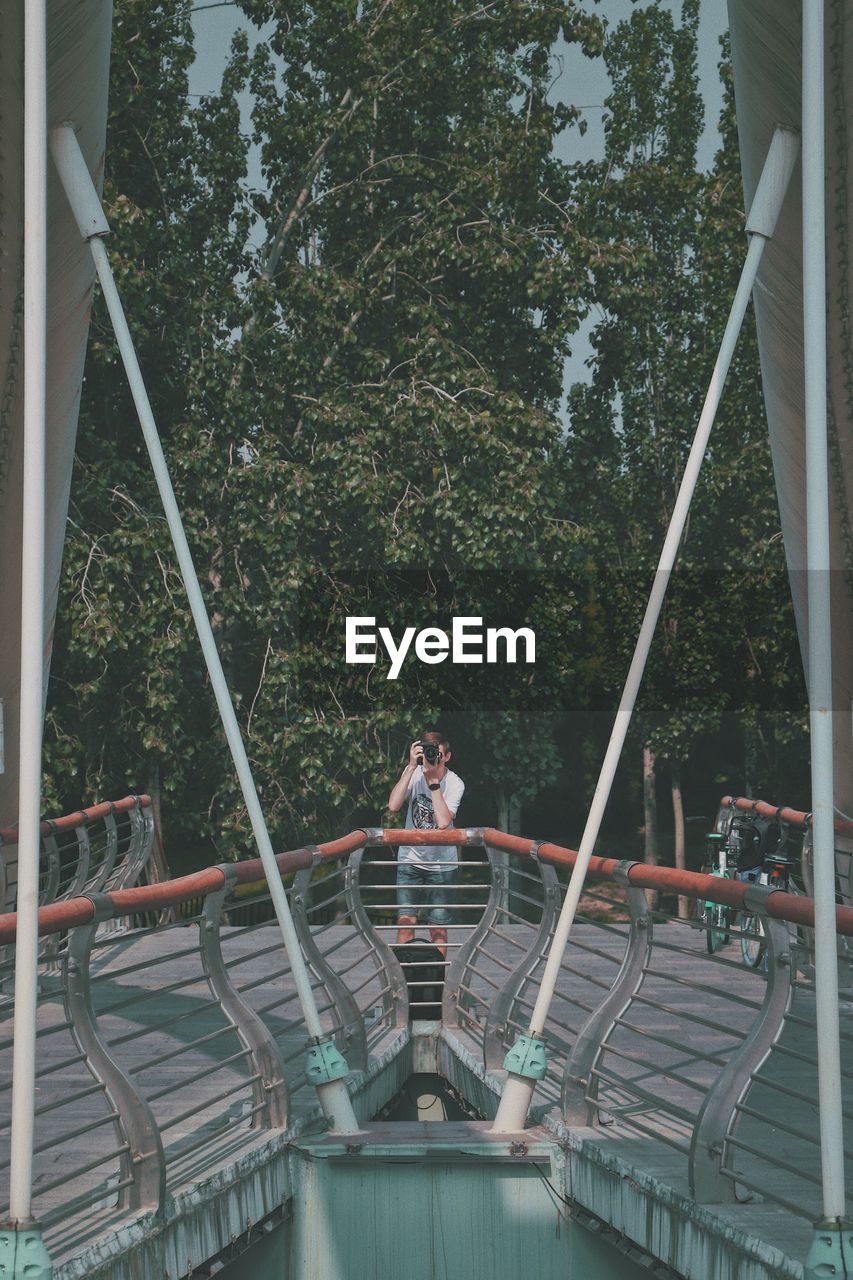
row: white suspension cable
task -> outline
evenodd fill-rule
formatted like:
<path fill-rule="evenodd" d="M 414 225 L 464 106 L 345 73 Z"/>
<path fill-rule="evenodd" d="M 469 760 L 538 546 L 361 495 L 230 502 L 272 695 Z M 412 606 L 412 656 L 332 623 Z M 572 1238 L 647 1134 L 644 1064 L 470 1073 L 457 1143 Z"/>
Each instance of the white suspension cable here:
<path fill-rule="evenodd" d="M 803 164 L 802 193 L 807 545 L 808 619 L 808 686 L 810 715 L 813 861 L 815 913 L 815 974 L 818 1074 L 823 1210 L 825 1219 L 840 1220 L 846 1212 L 838 994 L 838 959 L 836 926 L 830 577 L 830 556 L 827 415 L 824 63 L 824 0 L 805 0 L 803 7 L 803 81 L 802 86 Z"/>
<path fill-rule="evenodd" d="M 509 1073 L 494 1124 L 496 1132 L 514 1132 L 523 1129 L 536 1080 L 541 1077 L 541 1062 L 536 1074 L 524 1072 L 525 1041 L 542 1036 L 560 968 L 637 697 L 656 626 L 676 556 L 721 394 L 765 245 L 772 235 L 798 151 L 797 135 L 785 130 L 776 130 L 746 225 L 752 237 L 680 486 L 607 749 L 535 1003 L 528 1034 L 507 1058 Z M 514 1072 L 512 1062 L 518 1062 L 521 1069 Z"/>
<path fill-rule="evenodd" d="M 38 949 L 38 901 L 44 664 L 45 462 L 47 222 L 46 185 L 47 163 L 47 88 L 45 0 L 27 0 L 24 9 L 24 435 L 21 612 L 20 743 L 18 862 L 10 1192 L 9 1216 L 15 1223 L 31 1219 Z"/>
<path fill-rule="evenodd" d="M 89 245 L 125 368 L 152 465 L 226 738 L 235 766 L 291 968 L 309 1036 L 320 1043 L 329 1039 L 323 1028 L 277 864 L 190 551 L 150 403 L 102 238 L 109 228 L 72 127 L 64 126 L 52 132 L 51 142 L 54 160 L 82 234 Z M 336 1132 L 354 1132 L 360 1129 L 342 1076 L 317 1085 L 318 1096 Z"/>

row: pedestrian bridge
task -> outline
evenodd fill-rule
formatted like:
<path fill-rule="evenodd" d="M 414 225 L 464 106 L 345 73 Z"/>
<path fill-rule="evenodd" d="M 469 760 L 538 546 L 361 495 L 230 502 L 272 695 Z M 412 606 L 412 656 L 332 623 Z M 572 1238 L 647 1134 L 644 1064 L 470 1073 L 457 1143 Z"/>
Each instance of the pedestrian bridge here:
<path fill-rule="evenodd" d="M 230 863 L 173 881 L 128 886 L 127 851 L 138 876 L 154 831 L 145 798 L 90 811 L 46 828 L 44 891 L 38 1019 L 34 1203 L 58 1280 L 223 1274 L 293 1277 L 405 1273 L 409 1277 L 515 1274 L 521 1264 L 551 1275 L 668 1275 L 758 1278 L 799 1277 L 820 1208 L 820 1180 L 808 815 L 778 809 L 799 869 L 795 893 L 598 857 L 563 964 L 547 1031 L 548 1068 L 536 1091 L 528 1129 L 516 1136 L 489 1132 L 505 1074 L 502 1060 L 527 1022 L 574 852 L 484 828 L 446 833 L 459 850 L 460 871 L 443 993 L 428 965 L 404 975 L 393 949 L 395 846 L 421 834 L 368 829 L 277 857 L 322 1018 L 352 1068 L 348 1083 L 362 1134 L 330 1134 L 305 1070 L 306 1030 L 259 862 Z M 838 907 L 844 1081 L 853 1106 L 853 979 L 849 953 L 853 908 Z M 15 916 L 1 916 L 4 1126 L 9 1126 Z M 745 967 L 738 938 L 746 907 L 762 920 L 767 964 Z M 701 910 L 709 899 L 730 907 L 728 944 L 711 954 Z M 853 831 L 840 822 L 837 832 L 838 883 L 845 889 Z M 106 812 L 116 830 L 111 853 L 92 857 Z M 753 802 L 725 800 L 716 823 L 720 830 Z"/>

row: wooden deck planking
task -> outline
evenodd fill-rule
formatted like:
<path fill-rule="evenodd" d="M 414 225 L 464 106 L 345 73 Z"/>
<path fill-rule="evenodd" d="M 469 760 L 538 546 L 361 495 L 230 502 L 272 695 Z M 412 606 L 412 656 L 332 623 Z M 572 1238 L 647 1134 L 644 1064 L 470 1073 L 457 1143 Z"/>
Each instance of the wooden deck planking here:
<path fill-rule="evenodd" d="M 158 932 L 110 938 L 97 949 L 93 965 L 93 1001 L 112 1053 L 147 1098 L 163 1134 L 171 1192 L 179 1191 L 268 1135 L 265 1129 L 249 1132 L 252 1091 L 242 1044 L 211 995 L 195 944 L 195 924 Z M 643 1006 L 644 1024 L 677 1043 L 676 1049 L 622 1028 L 614 1043 L 643 1060 L 622 1062 L 623 1087 L 632 1078 L 665 1100 L 662 1107 L 629 1098 L 623 1089 L 608 1085 L 601 1096 L 611 1122 L 600 1129 L 601 1141 L 676 1182 L 685 1157 L 660 1143 L 661 1136 L 686 1145 L 688 1127 L 666 1108 L 672 1105 L 697 1112 L 704 1093 L 739 1040 L 690 1019 L 694 1013 L 744 1032 L 754 1013 L 724 998 L 730 989 L 759 1002 L 764 989 L 764 975 L 708 960 L 702 933 L 680 924 L 659 925 L 656 936 L 676 942 L 679 952 L 657 952 L 643 992 L 667 1009 Z M 36 1156 L 36 1213 L 49 1219 L 68 1201 L 99 1192 L 77 1221 L 51 1226 L 48 1239 L 57 1260 L 78 1248 L 82 1232 L 92 1239 L 115 1211 L 113 1185 L 118 1173 L 117 1140 L 104 1095 L 83 1065 L 53 1069 L 79 1050 L 69 1029 L 65 1028 L 61 997 L 47 977 L 40 1007 L 37 1145 L 77 1129 L 83 1132 Z M 314 1105 L 314 1092 L 299 1080 L 306 1037 L 275 925 L 247 931 L 222 928 L 223 952 L 233 980 L 249 1004 L 263 1015 L 298 1083 L 290 1102 L 293 1115 Z M 572 1020 L 559 1037 L 570 1045 L 587 1015 L 583 1007 L 615 977 L 622 944 L 620 937 L 587 924 L 578 926 L 578 946 L 571 947 L 561 979 L 558 1015 Z M 344 924 L 326 928 L 318 942 L 353 987 L 365 983 L 359 999 L 367 1009 L 379 1004 L 379 979 L 354 930 Z M 794 1160 L 805 1175 L 819 1176 L 819 1151 L 762 1125 L 760 1136 L 773 1155 Z M 813 1102 L 783 1102 L 769 1088 L 755 1097 L 769 1112 L 813 1130 L 817 1117 Z M 495 960 L 482 960 L 483 977 L 503 983 L 507 973 L 498 961 L 517 963 L 520 947 L 491 940 Z M 803 1064 L 779 1056 L 772 1066 L 780 1083 L 803 1086 Z M 546 1101 L 557 1100 L 564 1057 L 556 1052 L 544 1088 Z M 800 1240 L 805 1219 L 790 1227 L 790 1215 L 766 1205 L 761 1212 L 778 1227 L 781 1212 L 793 1240 Z M 763 1167 L 765 1184 L 791 1194 L 790 1176 Z M 786 1032 L 786 1041 L 800 1052 L 810 1049 L 808 1027 Z M 0 1050 L 0 1085 L 8 1083 L 12 1053 Z M 751 1158 L 739 1153 L 735 1167 L 749 1177 Z M 504 925 L 526 941 L 533 935 L 521 926 Z M 749 1139 L 757 1125 L 745 1119 L 740 1132 Z M 6 1200 L 8 1172 L 0 1173 L 0 1195 Z M 664 1073 L 681 1072 L 691 1083 L 680 1083 Z M 687 983 L 701 983 L 713 989 L 700 994 Z M 101 1160 L 92 1171 L 81 1173 L 82 1164 Z M 469 1034 L 469 1045 L 479 1056 L 480 1044 Z M 8 1126 L 9 1090 L 2 1093 Z M 331 1026 L 331 1010 L 323 1009 L 324 1025 Z M 636 1126 L 649 1126 L 653 1136 L 644 1137 Z M 752 1194 L 750 1209 L 757 1210 L 761 1200 Z M 87 1095 L 69 1102 L 78 1089 Z"/>

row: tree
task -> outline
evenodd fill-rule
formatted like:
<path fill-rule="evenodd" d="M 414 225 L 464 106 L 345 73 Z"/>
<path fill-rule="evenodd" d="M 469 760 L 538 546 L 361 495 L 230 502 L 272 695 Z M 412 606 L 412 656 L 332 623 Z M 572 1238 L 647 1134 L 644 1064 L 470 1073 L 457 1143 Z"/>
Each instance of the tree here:
<path fill-rule="evenodd" d="M 55 810 L 132 786 L 183 798 L 190 787 L 204 794 L 219 766 L 204 747 L 215 733 L 213 709 L 191 636 L 191 626 L 154 483 L 105 308 L 96 296 L 88 352 L 47 715 L 45 806 Z M 227 338 L 242 310 L 235 279 L 246 264 L 241 249 L 251 218 L 240 188 L 247 148 L 239 132 L 239 61 L 225 77 L 220 93 L 194 109 L 186 100 L 187 72 L 193 57 L 188 6 L 171 1 L 118 4 L 113 25 L 108 157 L 103 197 L 112 232 L 108 243 L 152 402 L 187 513 L 191 541 L 203 577 L 212 572 L 216 557 L 215 517 L 203 500 L 188 504 L 186 478 L 203 446 L 200 429 L 210 417 L 226 368 Z"/>
<path fill-rule="evenodd" d="M 472 3 L 419 4 L 317 2 L 288 8 L 247 0 L 243 11 L 269 33 L 252 57 L 238 37 L 221 93 L 193 110 L 185 105 L 188 9 L 181 3 L 120 5 L 106 196 L 124 266 L 120 273 L 223 656 L 270 822 L 281 842 L 316 837 L 322 827 L 373 817 L 412 727 L 476 707 L 487 739 L 489 706 L 517 726 L 553 716 L 553 701 L 574 677 L 576 621 L 565 579 L 578 549 L 561 482 L 558 406 L 566 344 L 582 312 L 580 251 L 554 213 L 569 203 L 573 177 L 553 156 L 553 140 L 576 116 L 548 102 L 549 50 L 557 34 L 594 48 L 599 24 L 572 4 L 508 3 L 497 11 Z M 84 425 L 65 600 L 72 624 L 60 640 L 51 712 L 53 793 L 108 791 L 134 760 L 146 779 L 159 770 L 172 834 L 214 836 L 226 854 L 243 846 L 247 826 L 196 660 L 188 619 L 108 335 L 98 312 L 88 373 Z M 408 666 L 394 683 L 384 670 L 343 665 L 343 620 L 369 613 L 391 626 L 446 624 L 453 613 L 541 626 L 555 637 L 534 670 Z M 235 96 L 244 83 L 253 89 L 253 135 L 263 157 L 265 190 L 247 191 Z M 267 231 L 264 251 L 253 259 L 246 247 L 253 215 Z M 519 762 L 516 786 L 529 791 L 534 768 Z M 73 721 L 93 728 L 76 744 Z"/>
<path fill-rule="evenodd" d="M 728 62 L 722 64 L 729 91 L 722 120 L 723 144 L 709 176 L 696 172 L 696 146 L 703 119 L 695 65 L 699 0 L 683 0 L 680 25 L 658 3 L 637 10 L 608 37 L 604 51 L 614 88 L 607 102 L 605 159 L 586 171 L 584 230 L 601 245 L 590 264 L 593 293 L 603 314 L 593 333 L 592 384 L 573 388 L 568 456 L 573 498 L 602 568 L 601 595 L 612 618 L 614 686 L 624 676 L 744 254 L 740 179 Z M 791 625 L 751 315 L 740 341 L 659 626 L 635 717 L 635 736 L 646 752 L 670 761 L 676 833 L 676 862 L 685 862 L 681 769 L 697 739 L 718 729 L 726 710 L 753 716 L 763 700 L 762 679 L 775 696 L 790 687 Z M 758 678 L 757 663 L 742 661 L 759 636 L 769 660 Z"/>

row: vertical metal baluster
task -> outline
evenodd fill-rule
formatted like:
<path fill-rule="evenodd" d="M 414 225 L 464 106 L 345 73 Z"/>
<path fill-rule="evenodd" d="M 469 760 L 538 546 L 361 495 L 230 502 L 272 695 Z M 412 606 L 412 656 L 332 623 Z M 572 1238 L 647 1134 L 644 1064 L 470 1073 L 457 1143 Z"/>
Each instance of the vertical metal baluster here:
<path fill-rule="evenodd" d="M 6 853 L 2 836 L 0 836 L 0 902 L 3 912 L 14 911 L 14 887 L 9 880 Z M 0 947 L 0 993 L 14 990 L 13 972 L 12 967 L 14 963 L 14 945 Z"/>
<path fill-rule="evenodd" d="M 801 854 L 801 876 L 805 892 L 809 897 L 814 898 L 814 853 L 811 820 L 811 815 L 808 815 L 804 833 Z M 809 948 L 812 964 L 814 959 L 814 929 L 802 927 L 801 932 L 803 937 Z M 848 944 L 850 939 L 843 940 Z"/>
<path fill-rule="evenodd" d="M 221 890 L 208 894 L 204 902 L 201 927 L 199 933 L 202 964 L 212 992 L 245 1048 L 249 1049 L 252 1072 L 260 1077 L 252 1085 L 255 1106 L 261 1108 L 253 1113 L 251 1128 L 285 1128 L 288 1122 L 289 1098 L 282 1060 L 274 1037 L 264 1021 L 243 999 L 233 984 L 222 954 L 220 933 L 224 903 L 236 882 L 237 873 L 234 864 L 228 863 L 219 866 L 225 877 L 225 884 Z"/>
<path fill-rule="evenodd" d="M 89 887 L 94 892 L 99 892 L 106 884 L 114 869 L 118 853 L 118 831 L 114 813 L 112 811 L 104 818 L 104 823 L 106 835 L 106 844 L 104 856 L 101 864 L 94 873 Z"/>
<path fill-rule="evenodd" d="M 343 980 L 332 969 L 319 949 L 313 936 L 307 914 L 307 897 L 310 891 L 314 868 L 304 868 L 296 873 L 290 898 L 291 914 L 307 967 L 318 981 L 332 1005 L 340 1025 L 332 1036 L 352 1070 L 364 1070 L 367 1065 L 367 1044 L 363 1018 L 356 1002 Z"/>
<path fill-rule="evenodd" d="M 92 1003 L 90 976 L 91 950 L 99 923 L 112 917 L 112 902 L 102 894 L 88 894 L 94 905 L 94 916 L 89 924 L 72 929 L 68 936 L 66 1007 L 72 1034 L 94 1078 L 105 1086 L 107 1100 L 113 1109 L 115 1130 L 121 1142 L 127 1140 L 130 1150 L 120 1156 L 122 1179 L 129 1178 L 132 1182 L 119 1190 L 119 1208 L 164 1213 L 166 1205 L 166 1167 L 162 1142 L 153 1113 L 144 1097 L 112 1057 L 100 1031 Z"/>
<path fill-rule="evenodd" d="M 473 1008 L 476 1002 L 467 990 L 461 990 L 470 976 L 470 967 L 477 958 L 481 946 L 495 922 L 506 897 L 507 873 L 501 856 L 495 856 L 498 851 L 487 846 L 486 851 L 491 877 L 489 896 L 481 920 L 466 942 L 456 953 L 446 973 L 442 1009 L 442 1021 L 444 1026 L 466 1029 L 478 1021 L 474 1015 L 460 1019 L 460 1015 Z M 468 846 L 475 843 L 469 832 Z"/>
<path fill-rule="evenodd" d="M 735 1182 L 721 1174 L 726 1140 L 733 1132 L 738 1118 L 735 1108 L 749 1090 L 752 1075 L 764 1060 L 781 1029 L 792 994 L 791 943 L 787 923 L 769 918 L 766 913 L 766 900 L 774 890 L 771 886 L 756 884 L 748 886 L 744 901 L 746 909 L 759 916 L 764 930 L 768 961 L 767 983 L 763 1003 L 747 1036 L 721 1072 L 704 1099 L 694 1126 L 688 1160 L 690 1194 L 699 1203 L 735 1203 Z"/>
<path fill-rule="evenodd" d="M 812 827 L 809 821 L 804 834 L 801 855 L 801 872 L 805 891 L 809 897 L 814 897 L 814 873 Z"/>
<path fill-rule="evenodd" d="M 350 855 L 344 875 L 344 895 L 352 924 L 367 947 L 370 958 L 376 969 L 383 986 L 385 977 L 389 978 L 389 989 L 383 992 L 383 1009 L 390 1026 L 399 1029 L 407 1028 L 409 1019 L 408 992 L 402 969 L 394 951 L 374 929 L 365 909 L 361 896 L 361 871 L 363 863 L 363 849 L 359 848 Z M 381 837 L 381 830 L 368 830 L 368 838 Z"/>
<path fill-rule="evenodd" d="M 17 908 L 18 888 L 19 852 L 17 843 L 11 847 L 14 851 L 14 856 L 9 856 L 6 860 L 6 911 L 14 912 Z"/>
<path fill-rule="evenodd" d="M 843 905 L 853 905 L 853 838 L 845 831 L 835 831 L 835 844 L 836 862 L 840 895 Z"/>
<path fill-rule="evenodd" d="M 518 964 L 492 1002 L 486 1019 L 483 1041 L 484 1065 L 489 1070 L 502 1067 L 511 1034 L 515 1035 L 511 1025 L 516 1002 L 544 956 L 561 905 L 561 890 L 555 868 L 539 861 L 534 852 L 532 859 L 539 872 L 542 885 L 542 908 L 539 924 L 534 928 L 532 940 Z M 538 842 L 534 842 L 534 851 L 538 846 Z"/>
<path fill-rule="evenodd" d="M 75 828 L 75 834 L 77 845 L 77 865 L 72 879 L 63 896 L 73 897 L 81 893 L 87 882 L 90 873 L 91 857 L 91 841 L 87 827 L 82 825 Z"/>
<path fill-rule="evenodd" d="M 41 846 L 44 881 L 39 894 L 39 906 L 48 905 L 56 900 L 60 884 L 60 858 L 55 835 L 51 829 L 50 833 L 41 839 Z M 47 823 L 51 828 L 53 824 Z"/>
<path fill-rule="evenodd" d="M 614 868 L 613 879 L 626 887 L 631 921 L 626 949 L 620 969 L 611 989 L 590 1016 L 579 1033 L 565 1067 L 562 1088 L 562 1113 L 566 1124 L 587 1126 L 597 1123 L 598 1111 L 596 1104 L 597 1085 L 592 1072 L 600 1053 L 615 1025 L 615 1020 L 625 1012 L 642 984 L 650 957 L 653 939 L 653 920 L 644 890 L 630 886 L 628 874 L 635 861 L 622 861 Z"/>
<path fill-rule="evenodd" d="M 154 837 L 154 823 L 152 810 L 143 809 L 138 796 L 133 807 L 128 814 L 131 830 L 129 844 L 113 887 L 125 887 L 135 885 L 149 857 Z"/>
<path fill-rule="evenodd" d="M 119 859 L 119 839 L 118 824 L 112 808 L 104 820 L 107 837 L 107 847 L 104 861 L 97 872 L 96 881 L 98 888 L 120 889 L 132 884 L 131 871 L 136 849 L 143 832 L 142 824 L 138 819 L 137 809 L 132 810 L 128 815 L 131 830 L 126 851 Z M 123 918 L 112 918 L 105 922 L 103 928 L 103 933 L 122 934 L 134 925 L 131 918 Z"/>
<path fill-rule="evenodd" d="M 0 835 L 0 908 L 4 913 L 11 908 L 11 904 L 7 901 L 7 896 L 9 888 L 7 870 L 7 860 L 3 838 Z"/>
<path fill-rule="evenodd" d="M 61 889 L 61 857 L 52 823 L 48 823 L 51 828 L 50 834 L 42 838 L 41 845 L 46 866 L 44 871 L 45 881 L 39 896 L 39 906 L 47 905 L 56 901 Z M 44 977 L 54 980 L 59 973 L 58 957 L 62 943 L 61 935 L 54 933 L 39 941 L 39 967 Z M 68 891 L 61 896 L 71 896 L 71 892 L 77 884 L 78 877 L 76 874 Z M 85 827 L 77 827 L 74 832 L 78 837 L 78 849 L 80 846 L 79 836 L 86 834 Z"/>

